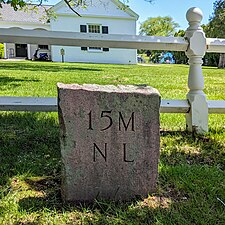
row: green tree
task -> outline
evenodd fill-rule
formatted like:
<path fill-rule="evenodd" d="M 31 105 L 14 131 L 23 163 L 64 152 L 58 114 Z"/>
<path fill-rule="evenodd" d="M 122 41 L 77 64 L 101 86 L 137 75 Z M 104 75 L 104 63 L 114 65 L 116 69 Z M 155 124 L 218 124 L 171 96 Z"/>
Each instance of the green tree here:
<path fill-rule="evenodd" d="M 188 59 L 185 53 L 186 52 L 174 51 L 172 53 L 174 56 L 176 60 L 176 63 L 179 64 L 186 64 L 188 63 Z M 173 35 L 176 37 L 183 37 L 185 36 L 185 32 L 184 30 L 180 30 Z"/>
<path fill-rule="evenodd" d="M 204 65 L 211 66 L 218 66 L 219 58 L 220 58 L 220 54 L 218 53 L 206 53 L 203 59 Z M 202 26 L 204 33 L 205 31 L 206 37 L 210 37 L 210 35 L 209 24 L 203 24 Z"/>
<path fill-rule="evenodd" d="M 223 0 L 217 0 L 214 2 L 213 9 L 214 11 L 212 17 L 211 15 L 210 21 L 208 25 L 204 27 L 207 37 L 218 38 L 225 38 L 225 1 Z M 224 68 L 225 66 L 225 54 L 223 53 L 221 53 L 219 59 L 218 68 Z"/>
<path fill-rule="evenodd" d="M 146 20 L 140 25 L 140 29 L 139 33 L 142 35 L 153 36 L 173 36 L 175 32 L 177 27 L 179 27 L 179 24 L 174 22 L 172 18 L 168 16 L 164 17 L 159 17 L 151 17 Z M 151 53 L 149 57 L 149 62 L 151 61 L 156 63 L 159 61 L 159 57 L 161 54 L 161 52 L 157 51 L 151 51 Z"/>
<path fill-rule="evenodd" d="M 160 17 L 151 17 L 144 21 L 140 26 L 140 33 L 141 35 L 154 36 L 172 36 L 175 34 L 176 30 L 179 26 L 179 24 L 175 22 L 174 22 L 172 18 L 168 16 L 164 17 L 158 16 Z"/>
<path fill-rule="evenodd" d="M 4 44 L 0 43 L 0 58 L 3 58 L 4 56 Z"/>
<path fill-rule="evenodd" d="M 78 6 L 86 8 L 89 4 L 92 4 L 92 0 L 64 0 L 64 1 L 67 5 L 73 12 L 79 16 L 81 15 L 73 8 L 79 7 Z M 0 0 L 0 7 L 2 7 L 2 4 L 10 4 L 14 9 L 15 10 L 21 9 L 27 6 L 27 5 L 32 3 L 32 0 L 29 1 L 25 0 Z M 122 3 L 121 8 L 124 9 L 128 7 L 129 7 L 129 0 L 123 0 L 121 1 L 117 0 L 117 1 Z M 36 3 L 37 3 L 38 6 L 42 5 L 44 1 L 45 2 L 49 0 L 37 0 L 33 2 Z M 151 3 L 155 0 L 143 0 L 150 3 Z M 102 1 L 100 0 L 99 0 L 100 2 Z"/>
<path fill-rule="evenodd" d="M 220 38 L 225 38 L 225 1 L 223 0 L 216 0 L 213 5 L 213 14 L 210 18 L 209 20 L 209 24 L 206 26 L 205 30 L 207 34 L 209 37 Z"/>

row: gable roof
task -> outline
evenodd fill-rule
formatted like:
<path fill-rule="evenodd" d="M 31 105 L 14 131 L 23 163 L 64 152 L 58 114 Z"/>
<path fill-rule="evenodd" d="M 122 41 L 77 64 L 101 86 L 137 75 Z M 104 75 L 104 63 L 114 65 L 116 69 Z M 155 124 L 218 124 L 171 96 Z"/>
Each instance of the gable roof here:
<path fill-rule="evenodd" d="M 127 6 L 121 2 L 117 0 L 111 0 L 112 2 L 120 8 L 124 8 L 124 11 L 130 15 L 130 16 L 135 17 L 138 21 L 139 15 L 132 10 L 129 6 Z"/>
<path fill-rule="evenodd" d="M 29 8 L 27 10 L 23 9 L 15 11 L 11 6 L 10 4 L 2 4 L 2 8 L 0 8 L 0 23 L 1 21 L 12 22 L 25 22 L 42 24 L 47 22 L 47 19 L 42 17 L 45 15 L 45 10 L 48 10 L 51 6 L 44 5 L 40 6 L 35 5 L 30 5 L 26 6 Z M 35 6 L 35 9 L 33 9 L 34 7 Z"/>
<path fill-rule="evenodd" d="M 2 8 L 0 8 L 0 23 L 1 21 L 10 22 L 20 22 L 42 24 L 47 23 L 47 19 L 48 18 L 42 17 L 46 15 L 45 11 L 50 9 L 52 10 L 56 9 L 64 4 L 65 4 L 63 0 L 54 5 L 42 5 L 40 6 L 32 4 L 27 6 L 27 10 L 23 9 L 15 11 L 11 6 L 10 4 L 2 4 Z M 137 20 L 139 16 L 132 10 L 128 7 L 124 7 L 123 3 L 117 0 L 108 0 L 114 3 L 118 8 L 124 8 L 124 12 L 126 13 Z M 72 10 L 71 13 L 73 13 Z"/>
<path fill-rule="evenodd" d="M 139 16 L 139 15 L 135 13 L 132 9 L 121 2 L 122 1 L 116 0 L 107 0 L 108 2 L 112 2 L 117 8 L 118 9 L 122 11 L 131 17 L 137 20 L 138 20 Z M 56 11 L 62 7 L 66 6 L 66 2 L 65 4 L 64 0 L 59 1 L 56 5 L 52 6 L 51 10 L 56 12 Z M 74 7 L 75 10 L 78 11 L 81 16 L 85 16 L 88 14 L 84 11 L 86 10 L 81 11 L 79 11 L 83 8 L 79 6 L 80 7 Z M 100 1 L 98 2 L 104 5 L 103 1 L 98 0 Z M 72 14 L 76 15 L 75 14 L 71 9 L 71 14 Z M 67 5 L 68 9 L 70 8 Z M 91 0 L 90 0 L 91 2 L 93 1 Z"/>

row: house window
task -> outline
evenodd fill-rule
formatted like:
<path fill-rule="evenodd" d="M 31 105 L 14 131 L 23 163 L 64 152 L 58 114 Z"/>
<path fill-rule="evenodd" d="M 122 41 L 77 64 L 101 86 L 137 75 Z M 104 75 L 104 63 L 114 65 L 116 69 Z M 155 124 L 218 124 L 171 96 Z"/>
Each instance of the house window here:
<path fill-rule="evenodd" d="M 91 33 L 100 33 L 100 27 L 101 29 L 100 25 L 93 25 L 89 24 L 88 27 L 88 32 Z"/>
<path fill-rule="evenodd" d="M 88 27 L 88 33 L 100 33 L 101 27 L 100 25 L 93 24 L 89 24 Z M 89 47 L 88 50 L 91 51 L 102 51 L 102 48 L 98 47 Z"/>
<path fill-rule="evenodd" d="M 99 47 L 89 47 L 89 50 L 94 51 L 101 51 L 103 49 Z"/>
<path fill-rule="evenodd" d="M 38 45 L 39 50 L 40 49 L 47 50 L 49 49 L 49 46 L 47 45 Z"/>
<path fill-rule="evenodd" d="M 87 25 L 80 25 L 80 32 L 85 33 L 97 33 L 108 34 L 108 26 L 103 26 L 99 24 L 89 24 Z M 85 51 L 89 50 L 87 51 L 98 52 L 103 52 L 101 51 L 105 52 L 109 51 L 109 48 L 92 47 L 81 47 L 82 52 L 83 51 Z"/>

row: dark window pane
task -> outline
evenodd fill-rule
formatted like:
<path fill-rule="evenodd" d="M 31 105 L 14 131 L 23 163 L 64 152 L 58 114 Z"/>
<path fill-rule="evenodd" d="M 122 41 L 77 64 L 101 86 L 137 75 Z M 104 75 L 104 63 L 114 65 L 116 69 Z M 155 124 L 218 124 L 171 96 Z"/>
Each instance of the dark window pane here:
<path fill-rule="evenodd" d="M 40 49 L 43 49 L 48 50 L 49 49 L 48 45 L 38 45 L 39 50 Z"/>
<path fill-rule="evenodd" d="M 80 25 L 80 32 L 86 33 L 87 31 L 87 26 L 85 25 Z"/>
<path fill-rule="evenodd" d="M 102 26 L 102 33 L 104 34 L 108 34 L 108 26 Z"/>

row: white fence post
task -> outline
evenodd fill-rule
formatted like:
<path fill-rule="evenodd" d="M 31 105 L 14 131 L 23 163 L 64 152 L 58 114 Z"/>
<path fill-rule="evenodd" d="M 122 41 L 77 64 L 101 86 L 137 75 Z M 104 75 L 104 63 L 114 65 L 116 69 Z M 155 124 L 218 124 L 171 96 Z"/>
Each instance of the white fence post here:
<path fill-rule="evenodd" d="M 186 121 L 187 129 L 192 132 L 203 133 L 208 131 L 208 105 L 207 101 L 206 96 L 203 91 L 204 87 L 204 80 L 202 72 L 202 65 L 203 61 L 202 58 L 204 57 L 206 50 L 206 39 L 205 34 L 202 29 L 200 25 L 203 17 L 202 11 L 198 8 L 192 7 L 187 12 L 186 17 L 189 23 L 189 26 L 184 37 L 188 40 L 189 44 L 186 54 L 189 59 L 189 63 L 190 67 L 189 70 L 188 83 L 189 91 L 187 95 L 187 99 L 190 104 L 190 111 L 186 115 Z"/>

